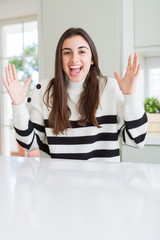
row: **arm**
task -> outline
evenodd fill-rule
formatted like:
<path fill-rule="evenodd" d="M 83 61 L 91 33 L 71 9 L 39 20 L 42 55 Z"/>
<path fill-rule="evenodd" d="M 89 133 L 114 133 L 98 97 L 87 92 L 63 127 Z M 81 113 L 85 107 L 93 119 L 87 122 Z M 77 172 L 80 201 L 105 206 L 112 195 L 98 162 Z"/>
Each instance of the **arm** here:
<path fill-rule="evenodd" d="M 19 144 L 24 148 L 29 151 L 30 151 L 39 147 L 41 150 L 45 149 L 45 152 L 48 152 L 48 149 L 46 145 L 44 146 L 45 137 L 44 122 L 42 111 L 41 102 L 41 94 L 35 90 L 33 94 L 33 98 L 31 103 L 26 106 L 25 101 L 26 96 L 30 82 L 31 82 L 31 78 L 27 79 L 24 85 L 23 86 L 19 83 L 17 75 L 15 66 L 9 64 L 5 69 L 6 75 L 6 79 L 2 76 L 2 80 L 9 94 L 12 101 L 13 117 L 13 122 L 15 130 L 16 138 Z"/>
<path fill-rule="evenodd" d="M 44 146 L 43 146 L 46 139 L 45 131 L 43 114 L 41 106 L 41 92 L 36 89 L 35 89 L 31 97 L 32 101 L 28 103 L 23 103 L 19 105 L 12 105 L 13 115 L 13 124 L 15 129 L 15 133 L 16 139 L 20 145 L 28 151 L 35 150 L 33 149 L 39 148 L 43 151 Z"/>
<path fill-rule="evenodd" d="M 123 101 L 121 97 L 120 97 L 119 101 L 118 112 L 119 120 L 118 118 L 119 124 L 119 130 L 122 130 L 121 131 L 123 142 L 129 145 L 136 147 L 142 147 L 144 146 L 147 130 L 147 117 L 144 111 L 144 109 L 137 95 L 136 94 L 136 87 L 137 79 L 140 69 L 140 64 L 138 64 L 138 56 L 136 53 L 134 56 L 133 65 L 131 60 L 131 56 L 129 56 L 127 69 L 124 78 L 121 79 L 118 73 L 114 73 L 116 79 L 118 83 L 120 89 L 123 94 Z"/>
<path fill-rule="evenodd" d="M 139 99 L 137 95 L 137 94 L 128 95 L 124 95 L 120 94 L 117 108 L 118 114 L 118 130 L 119 130 L 122 137 L 123 143 L 137 148 L 141 148 L 144 146 L 147 132 L 147 117 L 142 104 Z"/>

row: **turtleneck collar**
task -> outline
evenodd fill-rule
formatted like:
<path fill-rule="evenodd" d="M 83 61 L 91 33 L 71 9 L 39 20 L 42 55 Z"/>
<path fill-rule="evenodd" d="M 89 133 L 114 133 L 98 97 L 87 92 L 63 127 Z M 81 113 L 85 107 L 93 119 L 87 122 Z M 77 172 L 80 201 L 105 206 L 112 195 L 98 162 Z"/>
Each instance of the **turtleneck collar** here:
<path fill-rule="evenodd" d="M 67 80 L 67 88 L 68 92 L 73 92 L 75 94 L 80 94 L 82 92 L 83 88 L 83 84 L 85 80 L 85 79 L 82 80 L 77 82 L 71 81 L 68 77 Z"/>

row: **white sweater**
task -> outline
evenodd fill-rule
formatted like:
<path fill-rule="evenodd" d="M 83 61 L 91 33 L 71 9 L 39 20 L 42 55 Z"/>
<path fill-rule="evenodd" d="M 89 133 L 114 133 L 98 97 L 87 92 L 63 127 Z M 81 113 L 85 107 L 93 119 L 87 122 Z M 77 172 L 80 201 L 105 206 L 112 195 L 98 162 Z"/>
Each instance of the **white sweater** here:
<path fill-rule="evenodd" d="M 71 111 L 71 115 L 70 119 L 72 127 L 67 129 L 67 134 L 60 134 L 57 136 L 53 135 L 52 129 L 48 127 L 48 122 L 49 110 L 43 102 L 43 96 L 49 81 L 43 81 L 38 84 L 28 102 L 17 106 L 13 105 L 13 122 L 15 129 L 17 142 L 23 147 L 29 151 L 39 148 L 41 157 L 47 157 L 64 159 L 95 160 L 120 161 L 120 154 L 121 138 L 123 143 L 131 146 L 140 148 L 144 146 L 147 128 L 147 118 L 142 105 L 139 101 L 136 94 L 128 95 L 123 95 L 119 88 L 116 79 L 108 78 L 106 85 L 104 87 L 104 79 L 99 80 L 101 92 L 100 95 L 100 103 L 96 113 L 97 119 L 101 128 L 89 125 L 90 126 L 82 127 L 78 126 L 77 121 L 79 119 L 79 115 L 76 109 L 76 105 L 83 88 L 83 81 L 79 82 L 73 82 L 68 79 L 68 92 L 69 94 L 68 105 Z"/>

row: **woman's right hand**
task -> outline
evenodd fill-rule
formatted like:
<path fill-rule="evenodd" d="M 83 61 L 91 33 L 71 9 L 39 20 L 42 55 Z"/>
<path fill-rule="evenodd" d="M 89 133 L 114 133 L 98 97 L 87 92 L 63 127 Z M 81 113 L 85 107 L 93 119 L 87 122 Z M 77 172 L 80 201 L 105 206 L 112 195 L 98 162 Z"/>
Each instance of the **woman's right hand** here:
<path fill-rule="evenodd" d="M 25 81 L 24 85 L 21 85 L 18 79 L 17 73 L 16 70 L 15 65 L 8 64 L 8 67 L 5 68 L 6 77 L 5 79 L 2 75 L 2 80 L 10 96 L 13 105 L 17 105 L 22 104 L 25 100 L 27 93 L 31 80 L 31 78 L 29 78 Z"/>

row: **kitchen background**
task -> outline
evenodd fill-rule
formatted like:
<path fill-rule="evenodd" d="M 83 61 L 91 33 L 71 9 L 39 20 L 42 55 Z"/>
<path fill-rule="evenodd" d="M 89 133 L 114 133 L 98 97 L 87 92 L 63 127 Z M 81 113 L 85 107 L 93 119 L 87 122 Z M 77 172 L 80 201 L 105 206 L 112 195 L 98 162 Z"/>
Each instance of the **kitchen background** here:
<path fill-rule="evenodd" d="M 54 55 L 58 39 L 65 30 L 70 27 L 82 27 L 90 34 L 97 47 L 101 71 L 105 75 L 113 77 L 113 73 L 117 70 L 122 76 L 126 68 L 128 57 L 131 53 L 138 52 L 141 64 L 141 70 L 138 82 L 138 93 L 143 105 L 146 97 L 155 97 L 160 99 L 160 13 L 159 15 L 160 4 L 160 0 L 83 0 L 79 1 L 71 0 L 66 1 L 62 0 L 0 0 L 0 75 L 4 74 L 4 68 L 10 61 L 17 66 L 19 79 L 23 82 L 28 75 L 32 76 L 31 92 L 36 83 L 45 78 L 52 78 L 54 71 Z M 27 155 L 20 149 L 15 140 L 12 124 L 12 117 L 11 102 L 0 80 L 0 155 Z M 139 150 L 125 146 L 122 149 L 122 161 L 131 161 L 160 163 L 160 126 L 158 131 L 149 133 L 145 147 Z"/>

